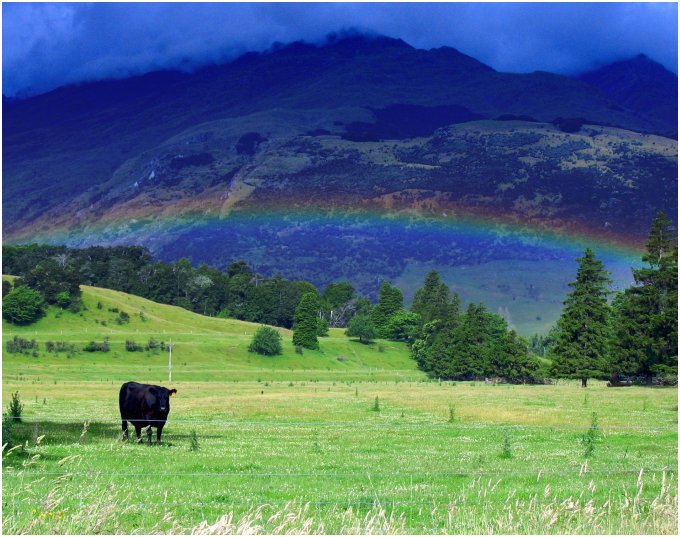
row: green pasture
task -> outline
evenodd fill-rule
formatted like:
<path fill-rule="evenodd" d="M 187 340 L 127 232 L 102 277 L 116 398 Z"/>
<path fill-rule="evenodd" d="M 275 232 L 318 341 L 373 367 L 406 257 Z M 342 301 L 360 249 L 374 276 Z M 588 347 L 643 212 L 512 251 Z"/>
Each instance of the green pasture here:
<path fill-rule="evenodd" d="M 3 353 L 3 409 L 7 408 L 12 393 L 18 391 L 24 404 L 23 422 L 11 425 L 12 452 L 3 451 L 3 533 L 234 533 L 238 531 L 256 533 L 677 533 L 677 389 L 632 388 L 611 389 L 596 381 L 586 390 L 571 382 L 540 386 L 515 386 L 429 381 L 415 368 L 404 345 L 380 341 L 368 346 L 348 340 L 339 329 L 321 340 L 321 350 L 297 354 L 284 330 L 284 356 L 263 359 L 245 350 L 256 325 L 201 316 L 112 291 L 84 287 L 85 310 L 79 314 L 52 310 L 39 323 L 23 329 L 3 324 L 3 343 L 17 335 L 40 342 L 39 356 Z M 161 384 L 178 389 L 161 445 L 147 446 L 121 440 L 117 400 L 120 383 L 129 380 Z M 81 345 L 110 337 L 110 353 L 46 354 L 43 342 L 60 340 Z M 125 339 L 144 343 L 151 337 L 173 341 L 173 382 L 167 383 L 167 352 L 125 352 Z M 584 441 L 596 415 L 592 453 L 586 457 Z M 130 323 L 118 325 L 113 307 L 130 313 Z"/>

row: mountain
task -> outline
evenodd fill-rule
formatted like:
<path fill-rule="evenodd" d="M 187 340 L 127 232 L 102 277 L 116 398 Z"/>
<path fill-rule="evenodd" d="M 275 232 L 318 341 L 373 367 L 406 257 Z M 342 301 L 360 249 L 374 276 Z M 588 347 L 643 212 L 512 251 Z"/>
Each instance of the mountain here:
<path fill-rule="evenodd" d="M 560 306 L 577 255 L 589 244 L 606 254 L 618 285 L 629 283 L 631 260 L 637 259 L 656 210 L 677 214 L 677 142 L 668 136 L 677 132 L 676 118 L 658 112 L 678 105 L 663 91 L 645 107 L 645 77 L 658 74 L 658 69 L 638 69 L 636 81 L 617 93 L 614 78 L 586 77 L 580 80 L 544 72 L 525 74 L 502 73 L 450 47 L 421 51 L 396 38 L 355 36 L 317 46 L 304 43 L 277 46 L 192 73 L 157 72 L 138 77 L 70 86 L 24 100 L 3 100 L 3 233 L 8 242 L 49 241 L 74 245 L 140 243 L 165 260 L 187 256 L 195 263 L 208 262 L 221 268 L 242 257 L 264 273 L 306 279 L 320 286 L 337 279 L 349 279 L 364 293 L 375 294 L 382 278 L 400 281 L 408 299 L 429 266 L 438 268 L 465 299 L 484 300 L 526 329 L 546 329 Z"/>
<path fill-rule="evenodd" d="M 641 54 L 628 60 L 616 62 L 594 71 L 583 74 L 579 79 L 597 88 L 607 97 L 640 115 L 663 121 L 667 121 L 671 124 L 677 121 L 678 113 L 678 80 L 676 76 L 661 65 L 642 54 Z"/>

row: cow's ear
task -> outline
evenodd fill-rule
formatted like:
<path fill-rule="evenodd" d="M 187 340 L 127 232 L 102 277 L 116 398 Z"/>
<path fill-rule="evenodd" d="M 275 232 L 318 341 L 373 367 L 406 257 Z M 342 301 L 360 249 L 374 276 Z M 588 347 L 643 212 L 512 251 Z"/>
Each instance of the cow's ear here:
<path fill-rule="evenodd" d="M 171 389 L 170 391 L 169 389 L 170 396 L 173 397 L 177 394 L 177 390 L 175 389 Z"/>

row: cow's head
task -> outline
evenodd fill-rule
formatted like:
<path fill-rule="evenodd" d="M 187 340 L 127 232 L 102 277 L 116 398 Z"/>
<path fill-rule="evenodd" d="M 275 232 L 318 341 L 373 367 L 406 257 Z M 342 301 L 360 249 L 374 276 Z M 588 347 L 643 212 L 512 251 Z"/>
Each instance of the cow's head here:
<path fill-rule="evenodd" d="M 158 408 L 161 412 L 169 412 L 170 408 L 169 398 L 173 396 L 177 393 L 177 389 L 168 389 L 163 387 L 158 390 L 157 396 L 157 400 Z"/>

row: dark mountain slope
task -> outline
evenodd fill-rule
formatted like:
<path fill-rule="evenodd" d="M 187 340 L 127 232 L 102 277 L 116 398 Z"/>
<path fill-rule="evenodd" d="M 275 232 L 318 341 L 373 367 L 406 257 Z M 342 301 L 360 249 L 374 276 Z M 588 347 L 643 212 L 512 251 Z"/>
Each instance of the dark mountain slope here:
<path fill-rule="evenodd" d="M 231 63 L 203 69 L 195 73 L 159 72 L 123 80 L 105 81 L 66 87 L 22 101 L 3 101 L 3 138 L 5 231 L 16 230 L 43 214 L 46 209 L 56 207 L 111 179 L 121 165 L 173 136 L 207 121 L 239 117 L 272 109 L 315 109 L 366 108 L 379 109 L 392 105 L 461 106 L 476 117 L 492 118 L 504 114 L 527 115 L 546 122 L 558 117 L 584 117 L 591 121 L 640 131 L 665 133 L 672 129 L 664 115 L 642 115 L 626 109 L 588 83 L 549 73 L 503 74 L 451 48 L 417 50 L 398 39 L 359 37 L 332 40 L 323 47 L 300 43 L 277 47 L 266 53 L 249 53 Z M 353 121 L 338 112 L 336 122 Z"/>
<path fill-rule="evenodd" d="M 610 64 L 599 69 L 582 75 L 580 79 L 600 89 L 604 95 L 614 100 L 623 106 L 642 116 L 666 122 L 670 125 L 676 124 L 678 111 L 677 105 L 678 99 L 678 77 L 646 56 L 641 54 L 631 59 Z"/>

